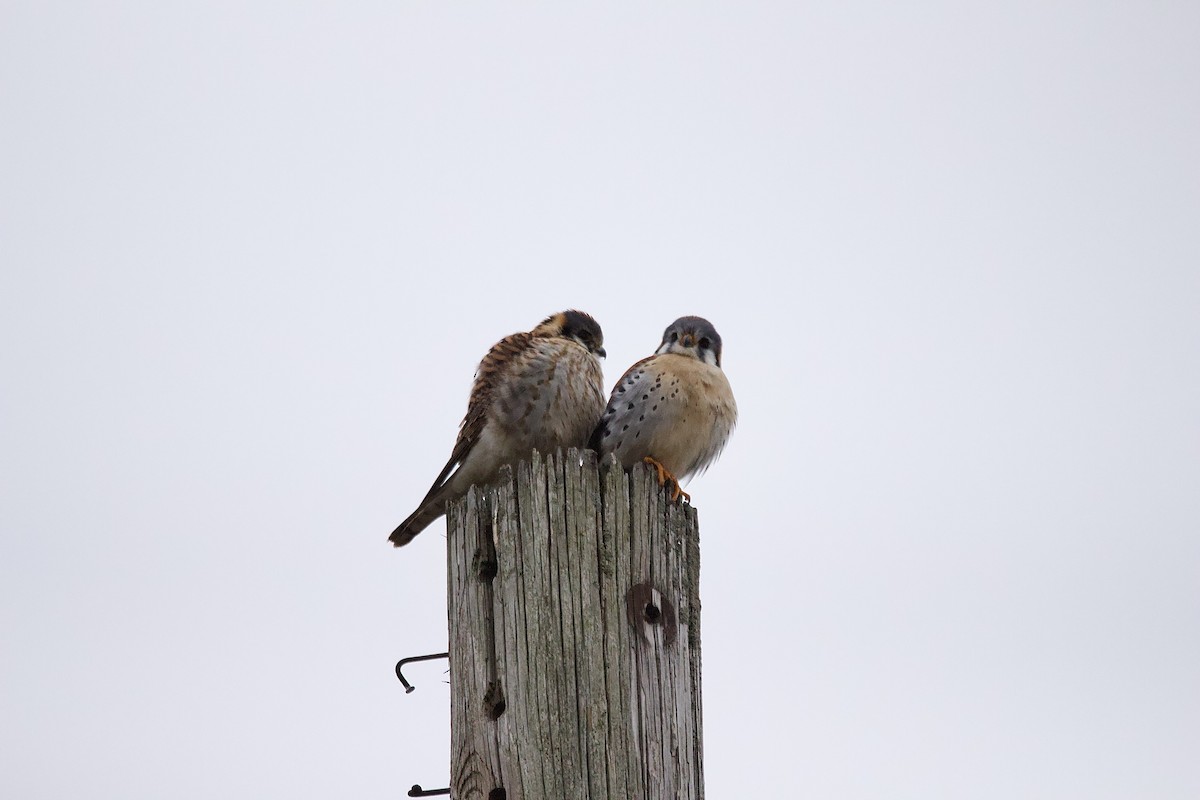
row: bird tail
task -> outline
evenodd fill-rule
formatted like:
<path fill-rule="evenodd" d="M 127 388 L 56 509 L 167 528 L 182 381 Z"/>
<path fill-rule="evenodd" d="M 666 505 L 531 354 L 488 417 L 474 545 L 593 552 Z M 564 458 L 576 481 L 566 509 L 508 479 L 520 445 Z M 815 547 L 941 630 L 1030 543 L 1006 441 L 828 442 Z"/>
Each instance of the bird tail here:
<path fill-rule="evenodd" d="M 389 539 L 395 547 L 401 547 L 407 544 L 429 525 L 445 513 L 445 501 L 442 497 L 436 496 L 428 499 L 419 506 L 417 510 L 399 525 L 390 535 Z"/>

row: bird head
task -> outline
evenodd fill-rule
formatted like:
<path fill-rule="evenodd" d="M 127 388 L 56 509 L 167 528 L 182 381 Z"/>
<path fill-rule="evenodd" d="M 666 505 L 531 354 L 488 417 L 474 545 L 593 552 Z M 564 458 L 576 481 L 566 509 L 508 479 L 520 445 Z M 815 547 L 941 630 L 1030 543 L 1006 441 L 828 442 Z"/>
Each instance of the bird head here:
<path fill-rule="evenodd" d="M 719 368 L 721 364 L 722 340 L 711 323 L 706 319 L 695 316 L 686 316 L 678 319 L 666 328 L 660 345 L 655 354 L 673 353 L 693 357 L 703 362 Z"/>
<path fill-rule="evenodd" d="M 603 346 L 603 334 L 599 323 L 589 314 L 576 310 L 568 310 L 551 315 L 532 331 L 535 335 L 558 336 L 575 340 L 590 352 L 601 358 L 607 356 Z"/>

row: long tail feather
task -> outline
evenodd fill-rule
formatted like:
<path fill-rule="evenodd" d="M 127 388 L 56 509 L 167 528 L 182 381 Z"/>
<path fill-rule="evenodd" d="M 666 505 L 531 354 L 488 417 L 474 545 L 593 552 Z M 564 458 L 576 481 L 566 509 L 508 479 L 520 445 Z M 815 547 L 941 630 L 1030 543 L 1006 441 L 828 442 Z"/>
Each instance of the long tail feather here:
<path fill-rule="evenodd" d="M 401 547 L 407 544 L 422 531 L 445 513 L 445 500 L 436 496 L 427 500 L 411 515 L 393 531 L 389 538 L 395 547 Z"/>

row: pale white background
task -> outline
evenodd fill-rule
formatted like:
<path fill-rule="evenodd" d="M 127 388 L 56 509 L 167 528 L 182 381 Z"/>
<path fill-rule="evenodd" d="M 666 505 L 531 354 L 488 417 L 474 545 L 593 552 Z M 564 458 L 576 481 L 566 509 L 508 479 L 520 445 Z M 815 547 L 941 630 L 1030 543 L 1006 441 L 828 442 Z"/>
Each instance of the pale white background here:
<path fill-rule="evenodd" d="M 441 665 L 412 669 L 419 690 L 406 697 L 391 672 L 396 659 L 445 647 L 443 524 L 398 553 L 384 539 L 420 498 L 448 455 L 476 362 L 495 340 L 572 305 L 596 314 L 607 334 L 609 385 L 681 314 L 704 314 L 718 326 L 743 417 L 724 459 L 689 487 L 702 520 L 706 774 L 709 798 L 1197 798 L 1200 779 L 1200 6 L 1181 2 L 702 4 L 418 4 L 392 3 L 3 3 L 0 7 L 0 599 L 0 796 L 15 798 L 390 798 L 447 781 L 448 706 Z"/>

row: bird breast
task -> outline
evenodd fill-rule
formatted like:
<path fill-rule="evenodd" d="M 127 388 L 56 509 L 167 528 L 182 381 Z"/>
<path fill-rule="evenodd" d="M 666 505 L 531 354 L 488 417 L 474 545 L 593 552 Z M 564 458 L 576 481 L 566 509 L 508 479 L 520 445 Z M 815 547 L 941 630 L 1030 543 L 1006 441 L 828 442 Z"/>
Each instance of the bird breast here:
<path fill-rule="evenodd" d="M 614 391 L 603 420 L 605 434 L 601 441 L 601 453 L 615 453 L 618 460 L 628 468 L 648 455 L 655 458 L 680 478 L 702 471 L 715 461 L 728 439 L 737 418 L 736 404 L 729 383 L 722 370 L 689 356 L 665 354 L 652 357 L 634 368 Z"/>

